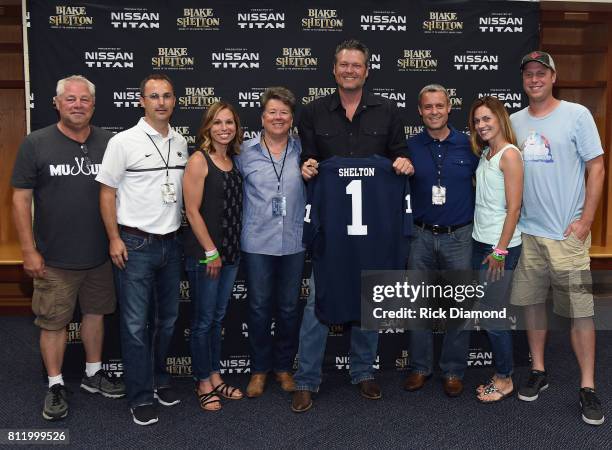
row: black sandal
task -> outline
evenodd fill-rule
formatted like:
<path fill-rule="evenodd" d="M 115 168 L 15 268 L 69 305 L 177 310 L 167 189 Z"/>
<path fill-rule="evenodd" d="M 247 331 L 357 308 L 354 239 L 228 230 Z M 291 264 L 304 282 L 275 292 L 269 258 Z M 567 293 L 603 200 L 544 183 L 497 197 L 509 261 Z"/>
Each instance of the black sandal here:
<path fill-rule="evenodd" d="M 231 400 L 239 400 L 243 398 L 243 394 L 238 388 L 230 386 L 224 382 L 215 387 L 214 386 L 214 391 L 222 396 L 223 398 Z M 233 393 L 237 391 L 241 393 L 240 397 L 233 397 Z"/>
<path fill-rule="evenodd" d="M 207 408 L 206 406 L 215 403 L 222 404 L 218 397 L 217 393 L 214 389 L 208 393 L 200 394 L 196 389 L 196 394 L 200 403 L 200 406 L 204 411 L 213 412 L 221 410 L 221 407 L 214 409 Z M 213 397 L 217 397 L 216 399 L 212 399 Z"/>

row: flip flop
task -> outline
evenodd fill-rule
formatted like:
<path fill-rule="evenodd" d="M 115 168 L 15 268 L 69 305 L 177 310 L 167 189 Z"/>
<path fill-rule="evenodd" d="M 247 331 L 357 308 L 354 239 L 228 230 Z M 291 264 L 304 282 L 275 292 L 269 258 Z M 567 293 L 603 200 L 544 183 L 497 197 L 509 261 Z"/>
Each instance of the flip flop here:
<path fill-rule="evenodd" d="M 224 382 L 215 387 L 214 386 L 214 391 L 226 399 L 233 400 L 241 400 L 244 396 L 238 388 L 230 386 Z M 239 397 L 232 396 L 236 391 L 240 393 Z"/>
<path fill-rule="evenodd" d="M 494 400 L 483 400 L 477 396 L 477 400 L 481 403 L 484 404 L 497 403 L 510 397 L 514 394 L 514 389 L 507 393 L 503 393 L 493 382 L 489 383 L 482 392 L 485 395 L 489 395 L 495 393 L 499 393 L 500 397 Z"/>

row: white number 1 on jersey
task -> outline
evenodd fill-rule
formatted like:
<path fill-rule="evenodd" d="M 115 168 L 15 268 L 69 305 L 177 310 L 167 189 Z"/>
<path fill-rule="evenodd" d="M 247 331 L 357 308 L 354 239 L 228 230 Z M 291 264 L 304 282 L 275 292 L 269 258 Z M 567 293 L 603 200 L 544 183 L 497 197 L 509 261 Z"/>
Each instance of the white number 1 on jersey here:
<path fill-rule="evenodd" d="M 347 235 L 367 235 L 367 225 L 363 225 L 362 202 L 361 180 L 353 180 L 346 186 L 346 193 L 351 195 L 352 211 L 352 224 L 347 225 Z"/>

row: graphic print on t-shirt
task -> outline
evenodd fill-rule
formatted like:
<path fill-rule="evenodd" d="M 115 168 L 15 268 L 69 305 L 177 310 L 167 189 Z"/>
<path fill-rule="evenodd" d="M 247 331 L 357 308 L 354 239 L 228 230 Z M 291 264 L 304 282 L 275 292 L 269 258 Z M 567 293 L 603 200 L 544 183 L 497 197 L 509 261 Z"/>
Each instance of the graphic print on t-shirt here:
<path fill-rule="evenodd" d="M 550 163 L 554 162 L 550 145 L 550 141 L 544 136 L 534 130 L 530 130 L 530 132 L 522 146 L 523 154 L 523 160 L 526 162 L 541 162 Z"/>

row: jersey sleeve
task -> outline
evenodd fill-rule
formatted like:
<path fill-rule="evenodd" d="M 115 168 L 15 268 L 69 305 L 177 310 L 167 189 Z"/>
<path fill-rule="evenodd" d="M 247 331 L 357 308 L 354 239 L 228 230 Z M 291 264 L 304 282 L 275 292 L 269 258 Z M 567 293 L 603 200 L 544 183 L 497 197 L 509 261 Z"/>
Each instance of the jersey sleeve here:
<path fill-rule="evenodd" d="M 310 248 L 320 228 L 320 223 L 319 212 L 321 205 L 320 198 L 318 198 L 319 189 L 318 177 L 316 177 L 307 184 L 307 197 L 304 214 L 304 221 L 302 243 L 308 248 Z"/>
<path fill-rule="evenodd" d="M 410 184 L 408 176 L 404 176 L 405 180 L 403 195 L 403 205 L 402 209 L 403 213 L 403 221 L 402 228 L 404 236 L 411 236 L 412 234 L 413 223 L 412 210 L 412 204 Z"/>
<path fill-rule="evenodd" d="M 25 189 L 32 189 L 36 188 L 36 184 L 38 172 L 37 161 L 34 145 L 30 137 L 26 137 L 20 147 L 15 162 L 11 179 L 11 184 L 14 188 Z"/>

